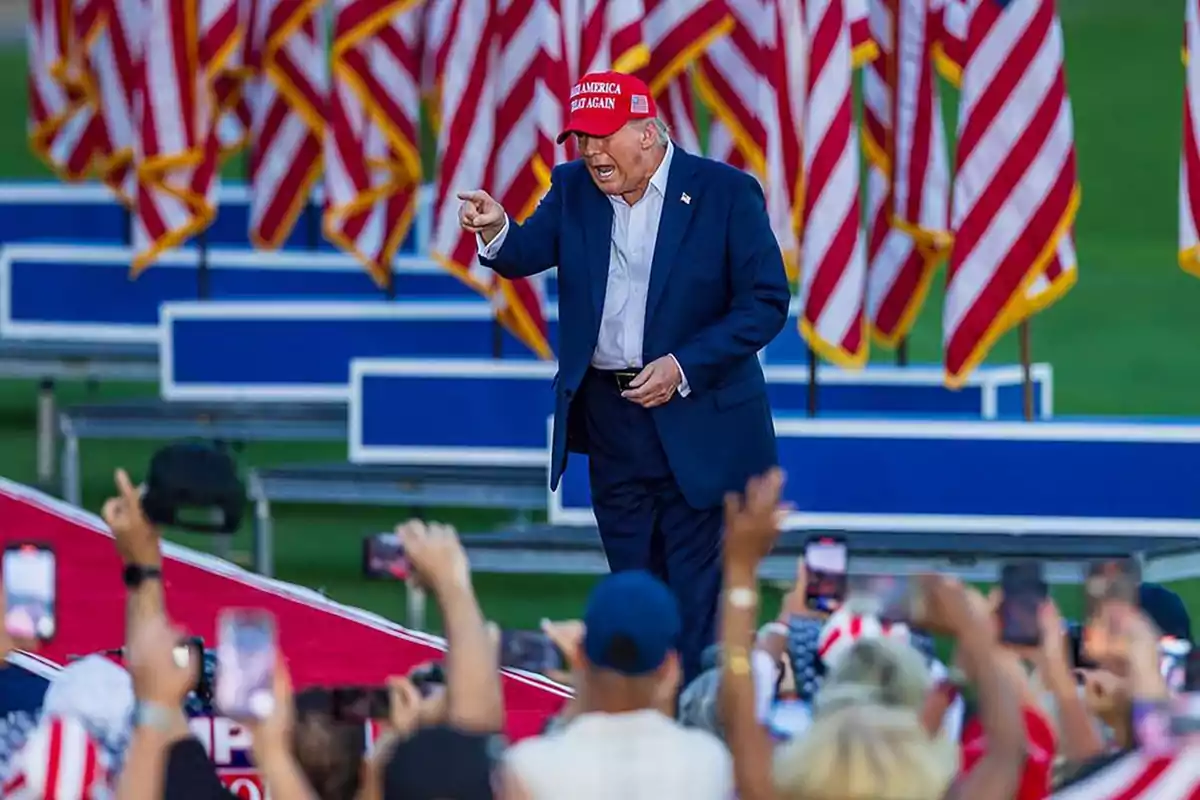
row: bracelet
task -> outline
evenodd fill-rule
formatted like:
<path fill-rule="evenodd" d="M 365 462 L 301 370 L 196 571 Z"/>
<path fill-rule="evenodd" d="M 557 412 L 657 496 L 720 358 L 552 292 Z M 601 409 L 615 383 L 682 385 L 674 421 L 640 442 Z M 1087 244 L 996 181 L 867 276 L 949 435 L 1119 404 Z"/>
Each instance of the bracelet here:
<path fill-rule="evenodd" d="M 724 668 L 734 676 L 742 677 L 749 676 L 752 670 L 749 651 L 745 646 L 725 646 L 723 654 Z"/>

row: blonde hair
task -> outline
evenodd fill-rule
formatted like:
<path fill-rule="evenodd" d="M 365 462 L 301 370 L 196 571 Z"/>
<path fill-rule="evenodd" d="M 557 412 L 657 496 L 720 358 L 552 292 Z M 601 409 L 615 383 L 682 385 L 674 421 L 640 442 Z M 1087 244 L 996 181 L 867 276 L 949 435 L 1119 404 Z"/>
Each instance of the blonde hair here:
<path fill-rule="evenodd" d="M 945 743 L 932 740 L 924 729 L 916 711 L 868 703 L 843 706 L 818 716 L 803 737 L 778 749 L 775 754 L 773 776 L 777 792 L 786 800 L 935 800 L 941 797 L 957 771 L 957 759 L 948 757 Z"/>
<path fill-rule="evenodd" d="M 852 704 L 870 702 L 889 707 L 920 711 L 932 681 L 925 657 L 904 641 L 885 637 L 864 639 L 855 642 L 837 662 L 827 676 L 814 703 L 814 712 L 817 716 Z"/>

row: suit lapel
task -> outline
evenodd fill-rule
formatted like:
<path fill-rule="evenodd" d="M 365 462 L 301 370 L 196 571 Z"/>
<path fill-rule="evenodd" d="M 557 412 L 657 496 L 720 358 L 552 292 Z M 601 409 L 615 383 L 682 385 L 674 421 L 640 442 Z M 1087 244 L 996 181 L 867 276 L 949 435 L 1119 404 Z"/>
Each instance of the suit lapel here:
<path fill-rule="evenodd" d="M 646 326 L 650 324 L 655 309 L 664 291 L 669 273 L 688 227 L 698 192 L 694 180 L 694 157 L 676 146 L 671 162 L 651 268 L 646 309 Z"/>
<path fill-rule="evenodd" d="M 590 286 L 595 315 L 594 319 L 597 327 L 602 316 L 606 292 L 612 241 L 613 211 L 610 199 L 596 187 L 590 177 L 586 176 L 586 185 L 583 191 L 584 197 L 584 243 L 590 279 Z"/>

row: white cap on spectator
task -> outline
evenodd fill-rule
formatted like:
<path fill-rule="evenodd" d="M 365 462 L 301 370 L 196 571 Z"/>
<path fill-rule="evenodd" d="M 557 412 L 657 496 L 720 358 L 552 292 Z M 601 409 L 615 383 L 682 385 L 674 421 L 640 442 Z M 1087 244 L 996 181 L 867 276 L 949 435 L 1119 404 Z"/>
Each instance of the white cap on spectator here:
<path fill-rule="evenodd" d="M 828 670 L 832 668 L 854 643 L 862 639 L 881 638 L 894 638 L 907 642 L 910 638 L 910 632 L 907 626 L 902 623 L 893 623 L 882 621 L 873 615 L 859 613 L 848 603 L 830 616 L 820 633 L 818 640 L 818 655 Z"/>
<path fill-rule="evenodd" d="M 45 716 L 15 758 L 13 774 L 0 791 L 5 800 L 42 800 L 47 797 L 56 800 L 108 800 L 111 796 L 108 780 L 108 772 L 99 748 L 80 721 L 70 717 Z"/>
<path fill-rule="evenodd" d="M 108 741 L 120 740 L 127 732 L 135 704 L 135 698 L 131 679 L 127 671 L 103 656 L 91 655 L 68 666 L 55 677 L 47 690 L 43 705 L 43 716 L 71 717 L 82 721 L 98 736 Z"/>

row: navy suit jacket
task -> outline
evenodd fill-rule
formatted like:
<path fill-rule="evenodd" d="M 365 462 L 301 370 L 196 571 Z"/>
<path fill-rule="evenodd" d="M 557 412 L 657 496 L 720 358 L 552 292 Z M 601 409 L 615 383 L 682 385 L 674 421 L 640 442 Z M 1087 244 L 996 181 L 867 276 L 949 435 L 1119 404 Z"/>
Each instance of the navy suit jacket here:
<path fill-rule="evenodd" d="M 790 292 L 780 251 L 769 222 L 762 191 L 755 178 L 725 164 L 688 154 L 677 147 L 673 155 L 651 269 L 643 343 L 643 364 L 670 353 L 679 361 L 691 389 L 688 397 L 677 396 L 651 411 L 661 442 L 684 498 L 696 509 L 719 505 L 725 492 L 742 489 L 748 477 L 776 464 L 775 436 L 758 351 L 777 335 L 787 320 Z M 597 341 L 608 276 L 613 215 L 610 199 L 596 187 L 582 161 L 574 161 L 554 168 L 551 187 L 533 214 L 522 224 L 512 223 L 497 257 L 481 261 L 506 278 L 527 277 L 557 266 L 559 302 L 559 372 L 555 381 L 555 417 L 550 471 L 551 488 L 556 488 L 566 464 L 568 450 L 588 451 L 582 425 L 576 423 L 579 389 L 589 367 Z"/>

